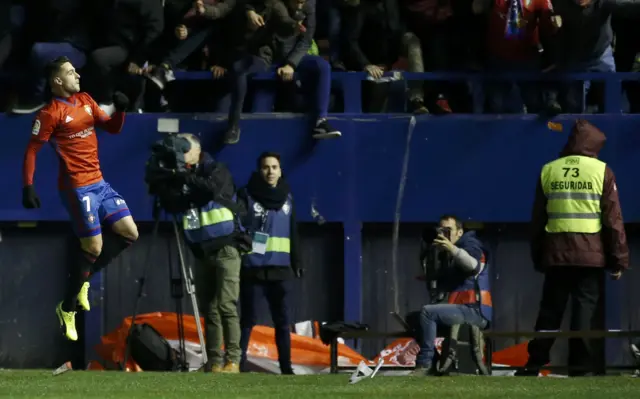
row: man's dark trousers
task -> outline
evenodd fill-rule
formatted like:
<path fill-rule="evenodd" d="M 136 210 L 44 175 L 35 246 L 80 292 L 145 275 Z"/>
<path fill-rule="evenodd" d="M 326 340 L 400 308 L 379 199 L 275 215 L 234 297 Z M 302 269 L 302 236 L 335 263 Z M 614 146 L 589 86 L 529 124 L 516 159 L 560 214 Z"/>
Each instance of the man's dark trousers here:
<path fill-rule="evenodd" d="M 554 266 L 546 270 L 539 312 L 535 327 L 535 331 L 546 330 L 560 330 L 564 313 L 567 303 L 571 296 L 571 311 L 570 330 L 575 331 L 602 330 L 604 326 L 604 280 L 605 272 L 603 268 L 572 266 Z M 570 371 L 568 375 L 581 375 L 587 372 L 593 372 L 600 375 L 604 370 L 604 339 L 583 339 L 575 338 L 569 340 L 569 353 L 568 366 L 582 369 Z M 539 368 L 550 361 L 550 351 L 555 339 L 551 338 L 533 339 L 528 345 L 529 359 L 527 368 Z"/>
<path fill-rule="evenodd" d="M 272 318 L 275 330 L 275 338 L 281 370 L 283 374 L 291 373 L 291 357 L 290 296 L 292 284 L 291 279 L 279 280 L 263 280 L 242 278 L 240 292 L 241 318 L 241 332 L 242 368 L 246 370 L 246 357 L 252 328 L 256 325 L 262 300 L 266 299 Z"/>

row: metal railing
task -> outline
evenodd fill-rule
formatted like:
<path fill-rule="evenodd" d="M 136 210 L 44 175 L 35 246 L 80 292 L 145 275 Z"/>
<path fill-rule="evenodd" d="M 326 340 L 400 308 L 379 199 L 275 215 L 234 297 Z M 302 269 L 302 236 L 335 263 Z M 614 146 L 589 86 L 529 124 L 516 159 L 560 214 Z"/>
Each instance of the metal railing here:
<path fill-rule="evenodd" d="M 474 84 L 482 84 L 483 82 L 495 80 L 502 81 L 538 81 L 542 82 L 559 81 L 592 81 L 604 83 L 604 113 L 614 114 L 622 112 L 622 82 L 640 80 L 640 73 L 627 72 L 621 73 L 558 73 L 554 72 L 546 73 L 495 73 L 481 72 L 473 73 L 451 72 L 436 72 L 422 73 L 400 72 L 403 80 L 448 81 L 464 81 Z M 361 94 L 362 81 L 367 79 L 368 75 L 364 72 L 332 72 L 332 83 L 341 87 L 344 94 L 345 113 L 362 113 Z M 176 80 L 207 80 L 212 79 L 212 72 L 175 71 Z M 276 75 L 272 72 L 254 74 L 253 80 L 276 80 Z M 399 72 L 387 72 L 383 77 L 392 77 Z"/>
<path fill-rule="evenodd" d="M 483 332 L 484 340 L 486 345 L 485 356 L 485 363 L 489 370 L 517 370 L 523 367 L 505 366 L 496 366 L 492 364 L 492 357 L 494 345 L 493 340 L 497 338 L 573 338 L 594 339 L 601 338 L 606 339 L 639 338 L 640 330 L 602 330 L 580 331 L 563 331 L 559 330 L 547 331 L 498 331 L 488 330 Z M 364 330 L 344 332 L 339 334 L 330 341 L 330 373 L 353 370 L 356 366 L 338 366 L 338 338 L 348 339 L 407 338 L 414 338 L 414 332 L 405 330 L 388 332 L 381 332 Z M 540 370 L 559 371 L 592 371 L 589 369 L 580 367 L 558 366 L 542 366 Z M 637 366 L 619 365 L 604 365 L 605 370 L 635 370 Z M 406 366 L 384 368 L 391 370 L 406 370 L 411 368 Z M 463 346 L 468 346 L 467 342 L 462 342 Z"/>
<path fill-rule="evenodd" d="M 478 85 L 488 81 L 534 81 L 545 82 L 592 81 L 604 83 L 604 113 L 613 114 L 618 114 L 622 112 L 623 99 L 622 86 L 622 81 L 640 81 L 640 73 L 628 72 L 606 73 L 599 72 L 577 73 L 559 73 L 555 72 L 543 73 L 501 73 L 479 72 L 433 72 L 423 73 L 399 72 L 403 80 L 448 81 L 463 81 Z M 344 97 L 345 108 L 344 113 L 362 113 L 361 94 L 362 80 L 367 80 L 368 76 L 365 72 L 332 72 L 332 80 L 334 87 L 341 87 Z M 205 71 L 175 71 L 176 80 L 210 80 L 214 77 L 211 72 Z M 254 75 L 252 79 L 265 81 L 278 79 L 273 71 Z M 0 80 L 14 79 L 15 75 L 0 71 Z M 388 78 L 396 76 L 398 72 L 388 72 L 383 75 Z"/>

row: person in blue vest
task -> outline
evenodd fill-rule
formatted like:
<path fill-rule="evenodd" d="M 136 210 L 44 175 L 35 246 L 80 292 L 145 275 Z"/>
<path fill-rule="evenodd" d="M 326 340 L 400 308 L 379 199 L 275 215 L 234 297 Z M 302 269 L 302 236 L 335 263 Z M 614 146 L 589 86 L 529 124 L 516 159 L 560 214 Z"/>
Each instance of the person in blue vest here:
<path fill-rule="evenodd" d="M 487 328 L 492 318 L 492 300 L 490 288 L 490 278 L 488 264 L 488 251 L 477 237 L 474 231 L 465 232 L 462 223 L 457 217 L 450 215 L 440 217 L 439 228 L 439 233 L 433 244 L 449 254 L 450 263 L 443 266 L 438 273 L 437 281 L 438 291 L 448 294 L 447 303 L 431 304 L 424 306 L 420 313 L 420 335 L 417 339 L 421 349 L 416 358 L 416 369 L 413 374 L 435 375 L 435 365 L 433 361 L 435 353 L 435 342 L 438 326 L 449 326 L 465 324 L 477 326 L 482 329 Z"/>
<path fill-rule="evenodd" d="M 243 256 L 242 264 L 240 297 L 241 311 L 241 345 L 243 356 L 242 369 L 247 371 L 246 354 L 252 329 L 256 323 L 260 302 L 266 297 L 274 324 L 279 363 L 282 374 L 294 374 L 291 363 L 290 316 L 292 281 L 294 277 L 301 278 L 303 270 L 300 263 L 297 228 L 293 200 L 290 188 L 282 174 L 279 154 L 266 152 L 258 158 L 257 165 L 258 169 L 251 176 L 247 185 L 238 192 L 238 201 L 247 211 L 243 224 L 253 239 L 251 252 Z"/>
<path fill-rule="evenodd" d="M 240 341 L 240 326 L 237 308 L 240 286 L 239 280 L 240 276 L 241 258 L 239 250 L 251 250 L 242 229 L 239 220 L 244 210 L 236 204 L 235 186 L 231 174 L 224 164 L 216 161 L 208 154 L 202 151 L 197 137 L 189 134 L 180 134 L 190 142 L 191 148 L 185 155 L 185 163 L 192 168 L 192 172 L 183 177 L 189 189 L 189 198 L 194 207 L 183 214 L 183 228 L 185 240 L 197 260 L 196 276 L 195 280 L 198 303 L 205 320 L 205 333 L 208 362 L 205 366 L 205 371 L 228 373 L 238 373 L 241 358 Z M 225 351 L 221 350 L 224 342 Z"/>

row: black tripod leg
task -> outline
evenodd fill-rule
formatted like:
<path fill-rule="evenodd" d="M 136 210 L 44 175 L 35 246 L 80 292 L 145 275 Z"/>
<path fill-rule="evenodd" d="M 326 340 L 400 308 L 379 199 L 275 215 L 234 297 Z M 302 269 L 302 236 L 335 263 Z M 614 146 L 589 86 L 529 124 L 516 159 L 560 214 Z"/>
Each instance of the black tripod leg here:
<path fill-rule="evenodd" d="M 205 344 L 205 340 L 199 311 L 191 269 L 186 266 L 186 264 L 181 239 L 177 216 L 174 215 L 173 220 L 173 226 L 179 258 L 180 267 L 187 293 L 190 297 L 192 304 L 194 317 L 198 336 L 201 349 L 203 365 L 206 365 L 208 361 Z"/>
<path fill-rule="evenodd" d="M 171 297 L 174 299 L 176 313 L 178 344 L 178 349 L 179 371 L 188 371 L 189 368 L 186 357 L 186 352 L 184 330 L 184 320 L 183 305 L 182 301 L 184 296 L 183 287 L 183 279 L 180 267 L 178 267 L 177 276 L 173 266 L 173 255 L 170 241 L 167 246 L 168 256 L 167 255 L 168 262 Z M 172 225 L 174 222 L 172 219 Z"/>
<path fill-rule="evenodd" d="M 472 357 L 476 364 L 477 369 L 479 374 L 485 376 L 491 375 L 490 371 L 485 364 L 484 356 L 483 355 L 484 349 L 483 347 L 485 343 L 484 336 L 482 331 L 479 327 L 475 326 L 470 326 L 470 331 L 471 353 Z"/>
<path fill-rule="evenodd" d="M 158 234 L 160 222 L 159 214 L 154 216 L 155 220 L 150 244 L 148 250 L 143 268 L 142 276 L 139 280 L 137 297 L 135 303 L 130 326 L 127 336 L 127 341 L 125 347 L 124 361 L 120 368 L 125 371 L 130 353 L 130 338 L 132 333 L 139 307 L 140 300 L 144 293 L 144 287 L 149 265 L 151 262 L 151 257 Z"/>

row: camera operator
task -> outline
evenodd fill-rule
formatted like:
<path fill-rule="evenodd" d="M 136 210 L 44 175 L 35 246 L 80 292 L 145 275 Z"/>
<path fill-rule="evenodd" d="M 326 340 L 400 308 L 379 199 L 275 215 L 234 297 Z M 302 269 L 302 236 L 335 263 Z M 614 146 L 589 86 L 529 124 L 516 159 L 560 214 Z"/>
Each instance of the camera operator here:
<path fill-rule="evenodd" d="M 289 186 L 283 177 L 280 165 L 280 155 L 266 151 L 257 159 L 258 170 L 253 173 L 246 187 L 238 191 L 238 200 L 247 210 L 247 215 L 243 223 L 253 238 L 252 251 L 243 257 L 241 285 L 241 314 L 243 369 L 246 370 L 246 354 L 252 329 L 257 321 L 257 314 L 262 298 L 266 297 L 274 324 L 279 363 L 282 374 L 294 374 L 291 363 L 290 296 L 292 289 L 291 281 L 294 276 L 300 278 L 303 271 L 300 266 L 297 228 L 293 200 Z"/>
<path fill-rule="evenodd" d="M 184 154 L 184 161 L 191 172 L 182 174 L 181 178 L 188 189 L 188 197 L 194 207 L 183 214 L 183 223 L 185 239 L 197 260 L 196 283 L 199 307 L 205 316 L 205 325 L 206 349 L 209 362 L 205 367 L 206 371 L 229 373 L 238 373 L 241 358 L 240 341 L 240 328 L 237 304 L 239 293 L 239 278 L 241 263 L 240 251 L 250 251 L 250 239 L 241 230 L 239 219 L 244 212 L 235 202 L 235 188 L 232 176 L 226 166 L 215 161 L 208 153 L 202 152 L 198 138 L 189 134 L 179 134 L 190 142 L 190 150 Z M 222 346 L 223 342 L 226 353 L 223 360 Z"/>
<path fill-rule="evenodd" d="M 431 304 L 424 306 L 420 313 L 420 335 L 418 339 L 420 351 L 416 359 L 416 369 L 413 374 L 433 375 L 435 371 L 433 360 L 435 352 L 435 340 L 438 326 L 449 326 L 465 324 L 477 326 L 483 329 L 489 325 L 492 317 L 492 301 L 490 291 L 490 283 L 487 258 L 488 252 L 473 231 L 465 232 L 459 219 L 450 215 L 445 215 L 440 219 L 437 237 L 432 242 L 433 250 L 439 250 L 447 254 L 447 262 L 440 267 L 435 278 L 437 282 L 437 290 L 448 297 L 447 303 Z M 427 276 L 428 280 L 434 276 Z"/>

